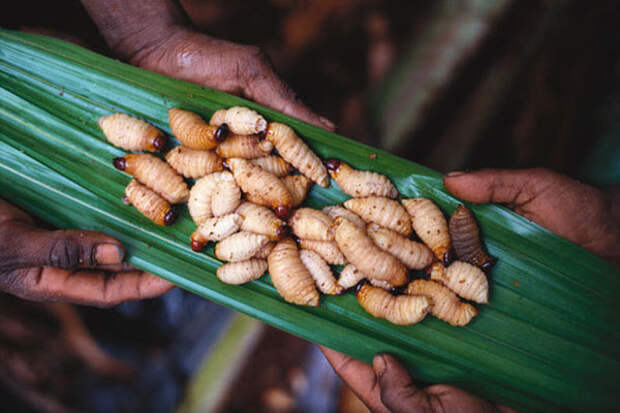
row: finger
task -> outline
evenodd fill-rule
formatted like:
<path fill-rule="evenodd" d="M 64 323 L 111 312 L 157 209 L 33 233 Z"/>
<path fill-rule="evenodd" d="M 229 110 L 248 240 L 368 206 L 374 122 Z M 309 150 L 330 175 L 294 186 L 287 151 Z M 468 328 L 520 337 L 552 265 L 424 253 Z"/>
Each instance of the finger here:
<path fill-rule="evenodd" d="M 323 117 L 318 115 L 297 98 L 293 90 L 279 78 L 268 58 L 264 54 L 259 52 L 256 58 L 250 64 L 244 89 L 244 95 L 252 100 L 288 115 L 312 124 L 321 128 L 332 131 L 336 128 L 332 122 Z"/>
<path fill-rule="evenodd" d="M 381 354 L 374 357 L 373 362 L 373 367 L 377 376 L 380 389 L 381 402 L 392 412 L 397 413 L 414 413 L 431 411 L 431 405 L 428 395 L 422 390 L 418 389 L 415 385 L 406 369 L 392 356 L 385 354 Z"/>
<path fill-rule="evenodd" d="M 456 197 L 469 202 L 480 203 L 498 202 L 516 206 L 529 202 L 545 189 L 555 174 L 548 170 L 538 169 L 511 170 L 493 169 L 487 169 L 474 172 L 452 172 L 444 176 L 444 185 L 449 192 Z"/>
<path fill-rule="evenodd" d="M 323 346 L 319 346 L 321 350 L 338 375 L 365 404 L 375 413 L 380 412 L 388 413 L 389 411 L 381 401 L 380 389 L 377 381 L 377 377 L 371 366 L 365 363 Z"/>
<path fill-rule="evenodd" d="M 138 271 L 126 271 L 114 273 L 106 273 L 102 271 L 90 271 L 84 270 L 72 271 L 46 266 L 13 271 L 10 277 L 14 280 L 8 291 L 25 299 L 40 301 L 58 301 L 102 307 L 109 307 L 128 301 L 152 298 L 163 294 L 172 289 L 174 285 L 149 273 Z"/>
<path fill-rule="evenodd" d="M 59 268 L 68 269 L 94 267 L 100 265 L 111 265 L 120 264 L 124 257 L 124 250 L 120 242 L 109 236 L 91 231 L 69 230 L 45 231 L 21 222 L 11 221 L 0 226 L 0 239 L 12 241 L 0 253 L 0 261 L 3 269 L 43 266 L 47 265 Z"/>

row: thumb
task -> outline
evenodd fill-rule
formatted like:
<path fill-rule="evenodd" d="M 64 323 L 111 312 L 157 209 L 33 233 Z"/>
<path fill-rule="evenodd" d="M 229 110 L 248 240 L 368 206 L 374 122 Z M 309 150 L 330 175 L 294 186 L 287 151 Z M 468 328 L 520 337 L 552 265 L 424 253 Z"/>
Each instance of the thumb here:
<path fill-rule="evenodd" d="M 48 266 L 65 269 L 88 268 L 121 263 L 124 258 L 124 250 L 119 241 L 106 235 L 90 231 L 70 230 L 47 231 L 32 227 L 26 223 L 13 221 L 3 224 L 0 228 L 0 238 L 6 246 L 0 254 L 0 267 L 5 270 L 19 268 L 43 266 Z"/>
<path fill-rule="evenodd" d="M 517 206 L 529 202 L 544 190 L 544 186 L 549 182 L 552 172 L 541 168 L 534 169 L 513 170 L 495 169 L 486 169 L 474 172 L 464 172 L 458 171 L 449 173 L 444 176 L 444 186 L 453 196 L 466 201 L 476 203 L 487 203 L 491 202 L 506 203 L 512 206 Z"/>
<path fill-rule="evenodd" d="M 405 368 L 392 356 L 385 354 L 379 354 L 374 357 L 373 362 L 373 368 L 378 377 L 378 381 L 381 391 L 381 399 L 384 405 L 391 411 L 395 413 L 413 413 L 430 411 L 430 405 L 428 396 L 424 391 L 417 388 L 413 382 L 411 377 Z"/>

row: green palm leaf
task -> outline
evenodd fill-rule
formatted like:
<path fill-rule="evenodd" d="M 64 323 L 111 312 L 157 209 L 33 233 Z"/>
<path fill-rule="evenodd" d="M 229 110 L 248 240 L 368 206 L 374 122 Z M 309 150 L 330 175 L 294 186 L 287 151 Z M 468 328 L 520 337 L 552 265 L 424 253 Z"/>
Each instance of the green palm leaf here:
<path fill-rule="evenodd" d="M 184 210 L 174 227 L 159 228 L 119 201 L 131 177 L 113 168 L 111 160 L 124 152 L 108 144 L 96 124 L 97 117 L 121 110 L 144 118 L 170 133 L 166 109 L 179 106 L 209 116 L 217 109 L 239 104 L 254 108 L 270 119 L 290 124 L 323 157 L 338 157 L 361 169 L 371 169 L 389 175 L 404 197 L 423 196 L 432 198 L 449 214 L 460 203 L 444 191 L 439 173 L 315 127 L 237 97 L 143 71 L 58 40 L 27 34 L 0 30 L 0 188 L 4 198 L 62 228 L 75 227 L 105 232 L 119 238 L 127 247 L 131 264 L 167 279 L 188 290 L 252 316 L 291 333 L 328 346 L 368 362 L 376 352 L 391 352 L 410 366 L 415 377 L 431 382 L 451 383 L 498 402 L 528 411 L 613 410 L 620 377 L 620 309 L 617 298 L 620 294 L 620 270 L 606 262 L 498 205 L 471 205 L 480 222 L 490 252 L 500 260 L 493 272 L 491 304 L 479 307 L 480 315 L 466 328 L 456 328 L 430 317 L 416 326 L 400 327 L 372 317 L 359 307 L 352 293 L 341 297 L 324 297 L 320 308 L 306 308 L 287 304 L 280 298 L 267 277 L 239 288 L 220 283 L 213 274 L 219 263 L 209 252 L 197 255 L 188 247 L 188 237 L 195 227 Z M 342 201 L 345 197 L 334 184 L 327 189 L 314 186 L 307 203 L 317 207 Z M 371 152 L 379 156 L 371 161 Z"/>

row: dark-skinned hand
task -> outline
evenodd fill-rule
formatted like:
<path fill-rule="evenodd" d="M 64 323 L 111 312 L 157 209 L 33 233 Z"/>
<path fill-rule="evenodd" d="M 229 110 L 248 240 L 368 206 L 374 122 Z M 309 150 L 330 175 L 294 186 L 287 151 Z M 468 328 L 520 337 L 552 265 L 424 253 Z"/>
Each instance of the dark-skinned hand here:
<path fill-rule="evenodd" d="M 123 263 L 124 250 L 121 244 L 114 238 L 90 231 L 70 230 L 60 230 L 50 231 L 38 227 L 30 216 L 1 199 L 0 202 L 0 290 L 28 300 L 39 301 L 65 302 L 102 307 L 114 306 L 125 301 L 149 298 L 163 294 L 173 288 L 172 284 L 151 274 L 140 271 Z"/>
<path fill-rule="evenodd" d="M 592 187 L 560 174 L 544 169 L 508 170 L 487 169 L 475 172 L 454 172 L 444 176 L 444 185 L 449 192 L 456 197 L 472 203 L 501 203 L 530 220 L 612 262 L 620 263 L 620 191 L 617 187 L 604 190 Z M 339 375 L 373 412 L 418 413 L 439 413 L 458 412 L 462 413 L 513 412 L 510 408 L 494 405 L 455 387 L 446 385 L 434 385 L 421 389 L 415 385 L 405 368 L 389 355 L 375 355 L 372 366 L 321 346 L 326 357 Z"/>

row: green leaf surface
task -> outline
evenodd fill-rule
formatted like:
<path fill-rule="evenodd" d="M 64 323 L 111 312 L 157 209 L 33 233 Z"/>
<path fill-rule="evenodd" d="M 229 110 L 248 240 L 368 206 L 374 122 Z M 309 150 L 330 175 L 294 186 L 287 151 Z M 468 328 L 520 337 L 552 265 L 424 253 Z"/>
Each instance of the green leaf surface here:
<path fill-rule="evenodd" d="M 129 262 L 205 297 L 262 320 L 291 333 L 325 345 L 368 362 L 376 352 L 388 351 L 403 360 L 419 380 L 454 384 L 488 398 L 526 411 L 614 410 L 620 374 L 620 305 L 620 271 L 609 263 L 498 205 L 472 205 L 491 254 L 500 259 L 492 273 L 490 305 L 479 306 L 480 314 L 468 327 L 457 328 L 430 317 L 416 326 L 400 327 L 372 317 L 359 307 L 352 293 L 341 297 L 323 297 L 320 308 L 306 308 L 284 303 L 266 277 L 244 286 L 230 286 L 219 282 L 213 273 L 220 263 L 210 253 L 197 254 L 189 249 L 188 238 L 195 227 L 185 209 L 173 227 L 158 227 L 120 201 L 130 176 L 113 168 L 111 160 L 124 152 L 106 142 L 95 121 L 102 115 L 122 111 L 148 120 L 169 133 L 167 110 L 172 107 L 188 108 L 207 117 L 217 109 L 239 104 L 254 108 L 270 120 L 290 124 L 322 157 L 339 157 L 358 168 L 374 170 L 389 175 L 404 197 L 421 196 L 431 197 L 448 214 L 460 203 L 444 190 L 440 174 L 416 164 L 315 127 L 236 97 L 141 70 L 55 39 L 0 30 L 0 185 L 3 197 L 61 228 L 75 227 L 105 232 L 118 238 L 127 246 Z M 346 198 L 333 182 L 330 188 L 313 187 L 307 203 L 315 207 L 340 202 Z"/>

